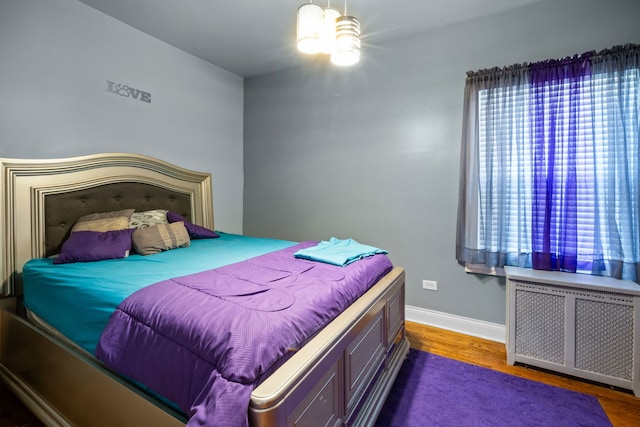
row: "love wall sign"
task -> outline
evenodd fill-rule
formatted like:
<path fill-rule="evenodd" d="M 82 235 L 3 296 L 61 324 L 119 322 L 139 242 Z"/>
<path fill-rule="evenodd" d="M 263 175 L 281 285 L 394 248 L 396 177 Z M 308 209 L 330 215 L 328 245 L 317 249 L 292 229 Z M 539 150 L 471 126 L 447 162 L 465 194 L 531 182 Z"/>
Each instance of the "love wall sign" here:
<path fill-rule="evenodd" d="M 117 83 L 107 80 L 107 91 L 124 97 L 130 97 L 133 99 L 148 103 L 151 103 L 151 94 L 147 92 L 137 89 L 131 87 L 127 85 Z"/>

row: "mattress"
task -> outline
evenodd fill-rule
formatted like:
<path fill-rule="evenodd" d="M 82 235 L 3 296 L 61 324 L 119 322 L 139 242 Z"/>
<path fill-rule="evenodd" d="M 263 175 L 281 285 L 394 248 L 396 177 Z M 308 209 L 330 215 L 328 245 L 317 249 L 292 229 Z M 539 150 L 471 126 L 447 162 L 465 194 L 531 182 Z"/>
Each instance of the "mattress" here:
<path fill-rule="evenodd" d="M 54 264 L 52 258 L 31 259 L 23 268 L 24 304 L 27 309 L 86 351 L 94 355 L 101 334 L 118 305 L 133 293 L 147 286 L 170 278 L 182 276 L 220 267 L 278 250 L 293 246 L 296 242 L 231 234 L 218 232 L 220 238 L 210 239 L 193 239 L 189 247 L 165 252 L 151 256 L 131 255 L 127 258 L 88 263 Z"/>
<path fill-rule="evenodd" d="M 374 254 L 343 266 L 297 258 L 294 253 L 315 246 L 317 242 L 299 243 L 221 233 L 219 238 L 193 240 L 189 247 L 166 251 L 151 256 L 131 255 L 123 259 L 55 265 L 52 259 L 37 259 L 27 262 L 23 270 L 24 302 L 27 309 L 110 368 L 168 401 L 188 416 L 187 426 L 217 426 L 238 427 L 246 425 L 251 391 L 327 324 L 361 296 L 394 267 L 384 253 Z"/>

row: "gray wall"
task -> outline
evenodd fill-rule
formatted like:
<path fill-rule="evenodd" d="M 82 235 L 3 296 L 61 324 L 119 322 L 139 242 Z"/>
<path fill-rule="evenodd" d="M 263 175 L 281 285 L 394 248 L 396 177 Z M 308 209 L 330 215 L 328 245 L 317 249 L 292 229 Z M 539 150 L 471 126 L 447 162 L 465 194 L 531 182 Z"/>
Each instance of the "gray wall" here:
<path fill-rule="evenodd" d="M 244 158 L 245 165 L 244 234 L 299 240 L 347 237 L 388 249 L 393 262 L 407 269 L 407 305 L 504 325 L 505 315 L 505 279 L 468 274 L 456 263 L 454 245 L 458 188 L 459 149 L 465 71 L 561 57 L 631 42 L 640 43 L 640 3 L 636 0 L 557 0 L 379 45 L 365 45 L 363 62 L 352 69 L 337 69 L 314 60 L 305 66 L 245 80 L 245 117 Z M 437 292 L 420 289 L 422 279 L 438 280 Z"/>
<path fill-rule="evenodd" d="M 75 0 L 0 0 L 0 157 L 23 158 L 55 158 L 103 152 L 133 152 L 146 154 L 189 168 L 212 173 L 216 228 L 232 232 L 242 232 L 243 150 L 243 79 L 166 44 L 105 15 Z M 119 96 L 107 91 L 107 80 L 127 85 L 151 93 L 151 104 Z"/>

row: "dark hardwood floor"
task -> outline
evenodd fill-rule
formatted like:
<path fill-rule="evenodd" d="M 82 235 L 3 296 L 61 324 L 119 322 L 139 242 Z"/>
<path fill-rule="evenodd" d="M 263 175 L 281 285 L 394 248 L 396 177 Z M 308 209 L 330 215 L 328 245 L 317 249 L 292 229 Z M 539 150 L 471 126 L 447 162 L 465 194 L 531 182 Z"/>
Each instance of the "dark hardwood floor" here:
<path fill-rule="evenodd" d="M 486 367 L 495 370 L 596 396 L 599 400 L 614 427 L 640 427 L 640 399 L 634 397 L 630 392 L 617 390 L 604 386 L 520 365 L 510 366 L 506 364 L 506 352 L 504 344 L 498 343 L 407 321 L 407 335 L 411 343 L 411 347 L 454 359 Z M 0 427 L 40 427 L 44 425 L 0 382 Z"/>

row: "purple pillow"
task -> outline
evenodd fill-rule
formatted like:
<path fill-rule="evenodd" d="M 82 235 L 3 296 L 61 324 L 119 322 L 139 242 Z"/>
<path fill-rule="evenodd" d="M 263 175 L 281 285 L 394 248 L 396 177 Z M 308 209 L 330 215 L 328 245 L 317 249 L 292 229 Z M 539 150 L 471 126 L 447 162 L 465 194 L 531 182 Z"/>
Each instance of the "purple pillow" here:
<path fill-rule="evenodd" d="M 185 227 L 186 228 L 190 238 L 194 239 L 211 238 L 215 238 L 220 237 L 217 233 L 205 227 L 193 224 L 185 219 L 180 215 L 174 212 L 169 211 L 167 214 L 167 219 L 169 223 L 179 222 L 183 222 Z"/>
<path fill-rule="evenodd" d="M 54 259 L 53 263 L 58 264 L 80 262 L 88 262 L 109 259 L 117 259 L 127 257 L 132 246 L 132 235 L 135 229 L 125 229 L 121 230 L 103 232 L 89 231 L 81 231 L 73 232 L 67 240 L 63 243 L 60 255 Z"/>

